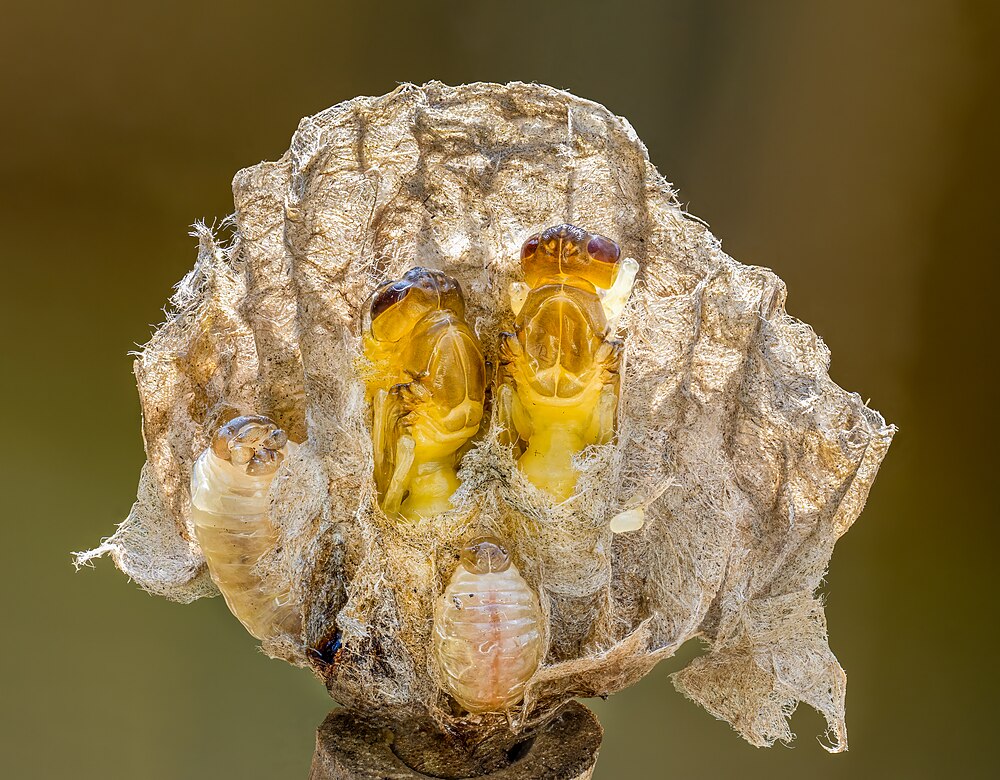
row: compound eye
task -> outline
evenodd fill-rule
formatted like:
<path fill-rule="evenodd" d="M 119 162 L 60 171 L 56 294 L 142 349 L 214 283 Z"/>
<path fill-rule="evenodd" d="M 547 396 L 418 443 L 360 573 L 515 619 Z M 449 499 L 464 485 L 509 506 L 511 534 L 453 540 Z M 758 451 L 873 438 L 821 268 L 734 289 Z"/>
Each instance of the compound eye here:
<path fill-rule="evenodd" d="M 538 247 L 540 242 L 540 235 L 536 234 L 528 239 L 522 246 L 521 255 L 521 259 L 523 260 L 528 258 L 534 254 Z"/>
<path fill-rule="evenodd" d="M 620 255 L 620 250 L 618 245 L 613 241 L 602 236 L 595 235 L 590 241 L 587 246 L 587 250 L 592 259 L 598 262 L 613 264 L 618 262 Z"/>
<path fill-rule="evenodd" d="M 410 283 L 405 281 L 399 281 L 386 286 L 376 294 L 372 302 L 370 310 L 372 319 L 374 320 L 387 310 L 404 299 L 411 289 Z"/>

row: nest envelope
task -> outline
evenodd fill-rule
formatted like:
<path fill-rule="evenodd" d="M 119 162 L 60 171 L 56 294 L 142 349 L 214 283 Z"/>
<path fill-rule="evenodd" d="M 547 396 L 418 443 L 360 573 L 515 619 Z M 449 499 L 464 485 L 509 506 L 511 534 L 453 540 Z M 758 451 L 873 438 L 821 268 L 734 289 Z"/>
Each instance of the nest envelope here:
<path fill-rule="evenodd" d="M 147 459 L 133 511 L 112 536 L 83 559 L 106 553 L 146 590 L 183 602 L 216 593 L 188 520 L 191 467 L 220 423 L 236 412 L 269 414 L 301 444 L 282 466 L 271 489 L 271 512 L 281 543 L 259 563 L 261 576 L 289 586 L 305 626 L 302 641 L 265 641 L 266 653 L 315 670 L 338 701 L 393 721 L 428 717 L 445 729 L 524 729 L 542 722 L 572 697 L 606 695 L 632 684 L 692 637 L 704 639 L 708 650 L 673 678 L 677 687 L 758 746 L 792 738 L 787 718 L 802 701 L 827 719 L 830 750 L 845 750 L 845 675 L 828 645 L 823 606 L 815 594 L 837 540 L 858 517 L 894 431 L 879 414 L 829 380 L 829 352 L 811 328 L 784 313 L 785 286 L 770 270 L 742 265 L 727 256 L 705 225 L 684 212 L 629 124 L 601 106 L 547 86 L 521 83 L 448 86 L 432 83 L 341 104 L 302 121 L 285 156 L 241 171 L 234 180 L 234 236 L 224 244 L 201 225 L 198 262 L 176 291 L 171 314 L 136 360 Z M 412 524 L 386 517 L 378 507 L 372 473 L 371 423 L 359 367 L 361 315 L 373 288 L 419 264 L 457 277 L 465 292 L 469 321 L 495 365 L 500 331 L 513 329 L 508 286 L 521 278 L 517 251 L 527 235 L 565 221 L 613 238 L 641 269 L 618 329 L 625 343 L 615 441 L 580 453 L 577 495 L 557 505 L 525 479 L 489 424 L 462 461 L 454 511 Z M 486 533 L 505 540 L 518 569 L 539 595 L 548 626 L 547 653 L 521 704 L 505 715 L 464 716 L 441 690 L 431 651 L 431 618 L 465 541 Z M 612 535 L 608 521 L 628 509 L 643 509 L 646 523 L 640 530 Z M 339 641 L 334 659 L 323 652 Z"/>

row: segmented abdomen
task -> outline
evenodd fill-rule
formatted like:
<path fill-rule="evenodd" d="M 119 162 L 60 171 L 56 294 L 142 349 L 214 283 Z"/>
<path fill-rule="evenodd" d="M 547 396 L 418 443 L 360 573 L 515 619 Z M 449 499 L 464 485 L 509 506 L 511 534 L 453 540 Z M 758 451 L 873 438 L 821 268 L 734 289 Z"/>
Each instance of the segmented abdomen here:
<path fill-rule="evenodd" d="M 524 685 L 537 669 L 543 654 L 541 626 L 542 614 L 537 596 L 512 564 L 507 570 L 500 573 L 473 574 L 460 565 L 438 603 L 435 616 L 434 637 L 436 655 L 445 688 L 464 708 L 473 713 L 503 711 L 522 699 Z"/>
<path fill-rule="evenodd" d="M 197 460 L 193 470 L 191 490 L 191 512 L 197 539 L 205 557 L 212 578 L 219 588 L 230 610 L 255 638 L 271 638 L 284 634 L 297 641 L 300 629 L 299 610 L 290 602 L 288 590 L 268 587 L 254 567 L 263 555 L 277 544 L 277 534 L 269 518 L 268 494 L 274 474 L 248 475 L 237 466 L 220 458 L 208 447 Z"/>

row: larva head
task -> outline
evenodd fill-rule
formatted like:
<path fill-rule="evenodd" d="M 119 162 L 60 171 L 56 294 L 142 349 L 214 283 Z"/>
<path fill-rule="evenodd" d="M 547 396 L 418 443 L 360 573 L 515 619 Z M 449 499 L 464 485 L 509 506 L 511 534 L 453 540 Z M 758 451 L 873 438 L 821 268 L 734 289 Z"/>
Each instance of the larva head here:
<path fill-rule="evenodd" d="M 476 574 L 499 573 L 507 570 L 511 564 L 510 555 L 498 538 L 487 536 L 483 536 L 472 540 L 464 547 L 460 557 L 461 564 L 471 573 Z"/>
<path fill-rule="evenodd" d="M 526 283 L 533 288 L 547 281 L 571 282 L 575 278 L 589 282 L 592 286 L 604 289 L 610 288 L 617 273 L 620 259 L 620 249 L 614 241 L 598 234 L 593 234 L 573 225 L 561 224 L 529 237 L 522 246 L 521 261 Z"/>
<path fill-rule="evenodd" d="M 457 280 L 437 270 L 415 267 L 406 272 L 400 280 L 387 282 L 378 288 L 372 298 L 364 328 L 378 341 L 396 342 L 409 333 L 417 322 L 429 313 L 438 310 L 450 310 L 460 318 L 464 317 L 465 305 L 461 288 Z"/>
<path fill-rule="evenodd" d="M 270 419 L 259 415 L 246 415 L 237 417 L 220 427 L 213 437 L 211 447 L 215 455 L 236 465 L 243 467 L 248 475 L 259 476 L 270 474 L 276 471 L 283 460 L 285 447 L 288 441 L 287 434 Z"/>

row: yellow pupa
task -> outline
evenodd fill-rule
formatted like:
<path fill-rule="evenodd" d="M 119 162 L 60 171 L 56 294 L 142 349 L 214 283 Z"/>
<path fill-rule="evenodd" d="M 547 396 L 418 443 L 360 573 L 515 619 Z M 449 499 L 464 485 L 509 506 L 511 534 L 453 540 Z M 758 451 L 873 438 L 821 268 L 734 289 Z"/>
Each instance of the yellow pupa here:
<path fill-rule="evenodd" d="M 499 408 L 506 441 L 516 446 L 521 470 L 535 486 L 547 492 L 558 502 L 569 498 L 575 490 L 578 474 L 572 463 L 573 456 L 589 445 L 608 443 L 613 438 L 618 401 L 621 341 L 611 337 L 612 326 L 623 309 L 639 266 L 632 260 L 621 261 L 618 245 L 609 239 L 563 223 L 531 237 L 523 244 L 521 259 L 525 282 L 511 286 L 511 301 L 516 315 L 514 333 L 502 333 Z"/>
<path fill-rule="evenodd" d="M 451 496 L 460 484 L 455 471 L 462 447 L 478 432 L 482 420 L 486 386 L 485 360 L 478 340 L 464 319 L 464 299 L 458 281 L 438 271 L 418 267 L 409 270 L 400 280 L 383 284 L 373 296 L 364 329 L 363 349 L 372 366 L 366 382 L 373 415 L 372 431 L 375 479 L 383 512 L 412 519 L 437 515 L 451 508 Z"/>

